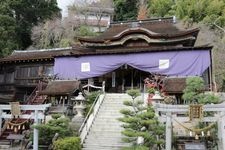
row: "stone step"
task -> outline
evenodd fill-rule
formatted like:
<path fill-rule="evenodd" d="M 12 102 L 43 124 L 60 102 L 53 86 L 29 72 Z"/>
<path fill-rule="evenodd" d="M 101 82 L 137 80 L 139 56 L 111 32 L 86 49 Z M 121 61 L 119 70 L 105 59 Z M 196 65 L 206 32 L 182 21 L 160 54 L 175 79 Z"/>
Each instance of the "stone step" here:
<path fill-rule="evenodd" d="M 117 128 L 119 129 L 113 128 L 94 128 L 93 127 L 92 132 L 120 132 L 124 130 L 124 129 Z"/>
<path fill-rule="evenodd" d="M 113 120 L 111 119 L 117 120 L 117 118 L 120 118 L 124 116 L 122 115 L 115 115 L 105 114 L 107 115 L 101 114 L 101 116 L 99 116 L 95 119 L 100 119 L 98 118 L 103 119 L 110 119 Z"/>
<path fill-rule="evenodd" d="M 97 117 L 99 118 L 104 118 L 102 119 L 106 118 L 111 119 L 115 119 L 123 117 L 123 115 L 119 115 L 107 114 L 101 114 L 101 115 Z M 96 119 L 97 119 L 97 118 L 96 117 Z"/>
<path fill-rule="evenodd" d="M 113 111 L 109 110 L 110 111 L 99 111 L 98 115 L 102 115 L 100 116 L 105 115 L 118 116 L 123 116 L 123 114 L 117 111 Z"/>
<path fill-rule="evenodd" d="M 123 109 L 113 110 L 115 109 L 102 109 L 98 111 L 98 115 L 100 115 L 105 113 L 118 114 L 122 114 L 119 112 Z M 125 107 L 125 109 L 126 109 L 126 108 Z"/>
<path fill-rule="evenodd" d="M 91 134 L 98 136 L 99 135 L 109 135 L 113 136 L 122 135 L 122 133 L 120 133 L 124 130 L 118 131 L 110 130 L 106 131 L 109 133 L 104 132 L 106 133 L 101 132 L 103 131 L 97 131 L 99 130 L 95 131 L 91 130 L 88 135 L 92 135 Z M 87 138 L 88 138 L 88 137 L 87 136 Z"/>
<path fill-rule="evenodd" d="M 113 143 L 109 144 L 107 143 L 103 144 L 105 143 L 101 144 L 96 144 L 98 143 L 90 144 L 85 143 L 84 142 L 83 147 L 106 147 L 104 148 L 111 147 L 118 147 L 122 148 L 123 147 L 130 146 L 130 144 L 128 143 L 119 143 L 121 144 Z"/>
<path fill-rule="evenodd" d="M 0 146 L 0 150 L 9 150 L 10 149 L 10 145 L 5 145 L 1 144 Z"/>
<path fill-rule="evenodd" d="M 100 122 L 95 122 L 94 121 L 93 126 L 118 126 L 119 125 L 120 126 L 124 124 L 123 122 L 113 121 L 104 122 L 103 120 L 102 122 L 98 121 Z"/>
<path fill-rule="evenodd" d="M 130 97 L 130 96 L 122 94 L 106 94 L 106 96 L 93 123 L 89 133 L 86 138 L 83 145 L 83 150 L 119 150 L 123 147 L 126 147 L 130 145 L 130 144 L 123 142 L 122 137 L 126 137 L 120 132 L 124 130 L 121 126 L 123 123 L 119 121 L 118 122 L 118 118 L 122 118 L 123 116 L 124 115 L 120 113 L 120 110 L 124 109 L 128 109 L 130 108 L 124 105 L 123 106 L 123 101 L 128 99 L 129 101 Z"/>
<path fill-rule="evenodd" d="M 91 143 L 95 141 L 109 142 L 114 143 L 126 143 L 122 141 L 122 137 L 117 137 L 119 138 L 113 137 L 108 137 L 110 136 L 106 137 L 107 136 L 99 138 L 95 136 L 91 136 L 93 137 L 89 137 L 86 141 L 85 139 L 85 143 Z"/>
<path fill-rule="evenodd" d="M 99 139 L 95 139 L 91 138 L 93 139 L 88 139 L 84 142 L 87 144 L 90 144 L 94 142 L 95 143 L 100 145 L 108 143 L 108 144 L 115 143 L 119 144 L 123 144 L 126 142 L 123 142 L 121 138 L 115 139 L 116 138 L 111 138 Z"/>
<path fill-rule="evenodd" d="M 128 146 L 93 146 L 93 145 L 90 147 L 83 147 L 82 150 L 121 150 L 121 148 L 126 147 Z"/>
<path fill-rule="evenodd" d="M 91 147 L 85 147 L 87 148 L 82 148 L 82 150 L 121 150 L 121 148 L 115 148 L 111 147 L 107 148 L 103 147 L 93 147 L 89 148 Z"/>

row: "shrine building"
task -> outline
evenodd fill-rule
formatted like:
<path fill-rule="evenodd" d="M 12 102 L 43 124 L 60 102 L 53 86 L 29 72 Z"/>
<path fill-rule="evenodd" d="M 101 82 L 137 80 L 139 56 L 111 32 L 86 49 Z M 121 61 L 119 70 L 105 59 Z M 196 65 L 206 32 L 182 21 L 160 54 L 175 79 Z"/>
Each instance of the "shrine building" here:
<path fill-rule="evenodd" d="M 77 89 L 77 87 L 66 88 L 68 81 L 80 80 L 82 84 L 90 83 L 94 85 L 99 85 L 105 80 L 105 88 L 106 92 L 124 92 L 128 89 L 137 88 L 143 91 L 144 79 L 154 74 L 159 74 L 169 79 L 174 78 L 185 78 L 189 76 L 202 76 L 207 87 L 211 89 L 212 81 L 212 57 L 211 53 L 212 47 L 204 46 L 195 47 L 195 43 L 199 32 L 199 28 L 185 29 L 178 27 L 175 17 L 163 18 L 136 21 L 128 21 L 111 23 L 106 31 L 98 36 L 89 38 L 87 37 L 79 37 L 79 44 L 66 48 L 47 49 L 39 50 L 16 50 L 10 55 L 0 59 L 0 103 L 6 103 L 15 100 L 25 101 L 37 86 L 40 80 L 52 78 L 60 80 L 64 83 L 62 88 L 72 92 L 72 88 Z M 49 90 L 57 94 L 57 91 L 49 89 Z M 175 89 L 174 93 L 181 92 Z"/>

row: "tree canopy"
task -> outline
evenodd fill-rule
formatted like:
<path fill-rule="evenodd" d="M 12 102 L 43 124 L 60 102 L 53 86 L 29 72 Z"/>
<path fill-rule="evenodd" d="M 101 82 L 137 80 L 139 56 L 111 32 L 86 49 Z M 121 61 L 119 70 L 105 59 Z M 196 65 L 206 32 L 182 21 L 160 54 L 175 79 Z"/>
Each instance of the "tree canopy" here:
<path fill-rule="evenodd" d="M 180 19 L 193 23 L 194 22 L 202 22 L 202 21 L 207 24 L 210 25 L 214 24 L 216 22 L 219 26 L 224 27 L 225 25 L 225 1 L 223 0 L 175 0 L 177 1 L 171 0 L 149 0 L 147 1 L 148 9 L 148 14 L 149 18 L 156 17 L 176 16 Z M 114 0 L 115 10 L 115 16 L 114 21 L 135 20 L 137 17 L 138 7 L 139 3 L 137 0 Z"/>
<path fill-rule="evenodd" d="M 117 21 L 131 20 L 135 20 L 137 17 L 138 8 L 137 6 L 138 0 L 112 0 L 114 1 L 115 11 L 115 15 L 114 20 Z"/>
<path fill-rule="evenodd" d="M 25 49 L 32 44 L 31 35 L 31 31 L 32 27 L 45 20 L 53 17 L 53 16 L 58 14 L 59 10 L 56 0 L 47 0 L 49 1 L 43 0 L 1 0 L 0 3 L 0 48 L 1 46 L 0 56 L 3 56 L 10 53 L 13 49 Z"/>
<path fill-rule="evenodd" d="M 133 108 L 134 109 L 126 108 L 128 109 L 123 109 L 120 111 L 124 116 L 123 118 L 119 118 L 119 121 L 125 123 L 121 126 L 125 129 L 121 133 L 126 136 L 122 139 L 126 142 L 132 144 L 131 147 L 124 148 L 124 150 L 132 149 L 139 150 L 137 149 L 147 150 L 151 147 L 153 149 L 159 149 L 159 150 L 163 149 L 165 135 L 163 134 L 165 133 L 164 129 L 164 125 L 159 122 L 157 117 L 155 115 L 154 109 L 152 106 L 146 107 L 143 106 L 143 102 L 139 100 L 134 100 L 140 93 L 137 92 L 137 90 L 130 90 L 126 92 L 130 95 L 133 100 L 131 101 L 124 101 L 124 105 L 128 106 Z"/>

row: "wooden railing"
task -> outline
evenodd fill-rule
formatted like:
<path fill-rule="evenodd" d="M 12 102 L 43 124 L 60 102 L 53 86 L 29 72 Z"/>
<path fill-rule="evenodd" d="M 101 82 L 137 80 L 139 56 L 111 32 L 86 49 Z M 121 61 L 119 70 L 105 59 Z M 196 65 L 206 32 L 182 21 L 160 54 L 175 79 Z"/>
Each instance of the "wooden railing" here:
<path fill-rule="evenodd" d="M 44 88 L 43 83 L 44 82 L 39 81 L 39 83 L 38 84 L 30 95 L 25 102 L 27 104 L 32 104 L 33 101 L 37 98 L 38 94 L 39 91 L 43 90 L 43 86 Z"/>

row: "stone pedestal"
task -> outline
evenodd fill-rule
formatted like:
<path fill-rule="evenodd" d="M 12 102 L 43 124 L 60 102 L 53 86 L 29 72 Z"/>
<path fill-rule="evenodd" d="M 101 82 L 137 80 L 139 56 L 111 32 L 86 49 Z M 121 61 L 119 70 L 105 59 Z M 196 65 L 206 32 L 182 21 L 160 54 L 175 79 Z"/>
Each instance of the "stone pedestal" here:
<path fill-rule="evenodd" d="M 75 100 L 75 104 L 73 108 L 74 113 L 75 115 L 72 119 L 71 125 L 72 129 L 78 131 L 83 122 L 85 118 L 83 114 L 85 107 L 85 103 L 84 105 L 85 98 L 83 97 L 81 91 L 78 96 L 73 100 Z"/>

